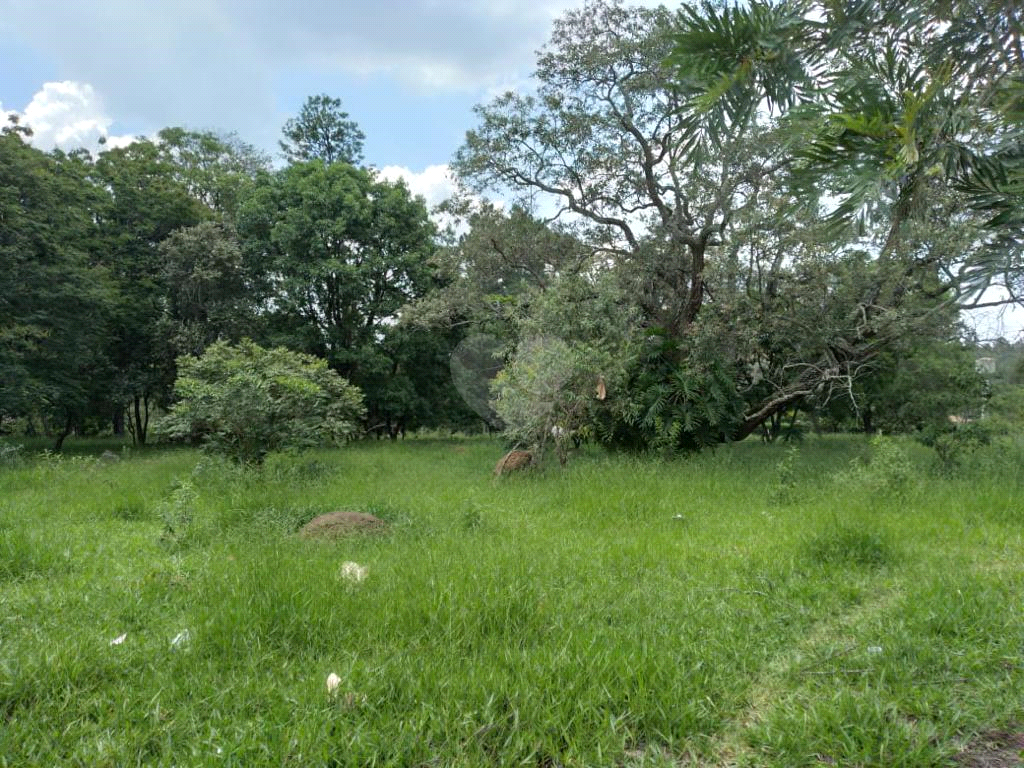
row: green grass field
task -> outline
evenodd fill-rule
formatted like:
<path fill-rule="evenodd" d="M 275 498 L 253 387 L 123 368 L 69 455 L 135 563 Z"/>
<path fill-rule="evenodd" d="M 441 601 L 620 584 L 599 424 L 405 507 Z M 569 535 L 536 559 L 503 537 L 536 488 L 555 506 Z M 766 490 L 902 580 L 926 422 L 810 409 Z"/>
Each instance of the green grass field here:
<path fill-rule="evenodd" d="M 303 457 L 273 457 L 261 471 L 235 469 L 190 450 L 146 451 L 109 463 L 87 455 L 22 459 L 0 469 L 0 766 L 642 766 L 981 766 L 960 753 L 1024 731 L 1024 449 L 1006 443 L 973 455 L 953 477 L 932 472 L 930 454 L 918 446 L 840 438 L 810 440 L 797 451 L 749 442 L 674 461 L 607 455 L 591 447 L 566 467 L 495 480 L 490 470 L 503 451 L 499 443 L 481 440 L 364 444 Z M 391 523 L 388 535 L 327 542 L 301 540 L 294 531 L 317 514 L 337 510 L 369 511 Z M 369 569 L 361 583 L 341 577 L 346 560 Z M 325 685 L 331 672 L 342 680 L 333 696 Z"/>

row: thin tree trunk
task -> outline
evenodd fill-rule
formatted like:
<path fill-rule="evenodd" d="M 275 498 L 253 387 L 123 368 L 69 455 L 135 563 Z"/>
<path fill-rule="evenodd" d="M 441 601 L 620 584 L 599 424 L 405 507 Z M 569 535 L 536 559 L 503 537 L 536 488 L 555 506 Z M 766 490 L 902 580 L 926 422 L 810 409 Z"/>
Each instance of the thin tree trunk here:
<path fill-rule="evenodd" d="M 74 426 L 74 422 L 73 417 L 69 415 L 66 420 L 63 431 L 58 436 L 54 446 L 54 452 L 61 452 L 64 440 L 72 433 Z"/>

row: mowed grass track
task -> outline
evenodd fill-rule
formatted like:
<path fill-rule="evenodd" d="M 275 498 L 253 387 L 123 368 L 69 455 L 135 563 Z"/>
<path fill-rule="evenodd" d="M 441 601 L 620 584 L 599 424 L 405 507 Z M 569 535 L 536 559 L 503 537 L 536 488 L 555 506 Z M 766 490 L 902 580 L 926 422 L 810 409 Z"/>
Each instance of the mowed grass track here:
<path fill-rule="evenodd" d="M 1024 491 L 1018 447 L 1005 445 L 977 455 L 953 478 L 933 474 L 928 453 L 906 445 L 913 472 L 896 477 L 882 459 L 851 474 L 851 462 L 873 451 L 864 439 L 810 440 L 796 453 L 751 442 L 676 461 L 608 455 L 591 448 L 565 468 L 495 480 L 490 473 L 503 448 L 491 441 L 416 441 L 370 444 L 298 458 L 273 458 L 261 472 L 234 469 L 190 451 L 144 452 L 111 464 L 88 458 L 34 460 L 0 470 L 0 765 L 591 766 L 948 766 L 979 733 L 1024 731 Z M 296 528 L 318 514 L 337 510 L 371 512 L 391 523 L 388 535 L 326 543 L 298 539 Z M 356 584 L 339 576 L 345 560 L 367 566 L 368 578 Z M 324 684 L 332 671 L 343 681 L 333 697 Z"/>

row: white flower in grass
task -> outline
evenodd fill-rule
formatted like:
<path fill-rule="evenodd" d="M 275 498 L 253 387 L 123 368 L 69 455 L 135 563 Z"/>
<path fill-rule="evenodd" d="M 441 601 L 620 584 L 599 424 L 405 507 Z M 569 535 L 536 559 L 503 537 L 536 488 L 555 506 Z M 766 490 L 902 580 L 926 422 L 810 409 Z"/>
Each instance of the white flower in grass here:
<path fill-rule="evenodd" d="M 363 581 L 366 577 L 368 572 L 368 568 L 351 561 L 347 561 L 340 567 L 339 575 L 341 579 L 357 583 Z"/>
<path fill-rule="evenodd" d="M 124 633 L 111 640 L 109 644 L 111 646 L 117 646 L 123 644 L 127 637 L 127 633 Z"/>
<path fill-rule="evenodd" d="M 336 695 L 341 684 L 341 678 L 336 674 L 332 672 L 327 676 L 326 685 L 328 694 L 332 696 Z"/>

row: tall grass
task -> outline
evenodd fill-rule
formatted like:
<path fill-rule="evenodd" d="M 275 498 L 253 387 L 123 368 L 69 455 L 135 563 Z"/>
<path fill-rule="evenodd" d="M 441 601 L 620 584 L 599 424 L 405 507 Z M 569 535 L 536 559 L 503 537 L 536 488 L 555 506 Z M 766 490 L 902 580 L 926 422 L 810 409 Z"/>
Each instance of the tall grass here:
<path fill-rule="evenodd" d="M 928 452 L 895 442 L 812 440 L 797 451 L 746 443 L 675 461 L 584 452 L 567 467 L 494 480 L 489 471 L 503 450 L 484 440 L 360 444 L 343 451 L 272 457 L 262 470 L 241 469 L 190 451 L 147 452 L 110 463 L 86 456 L 29 458 L 0 472 L 0 765 L 538 765 L 945 765 L 977 732 L 1024 723 L 1021 689 L 1024 630 L 1019 447 L 1002 445 L 973 456 L 953 478 L 933 473 Z M 342 509 L 370 512 L 390 522 L 387 535 L 319 543 L 293 534 L 317 514 Z M 367 567 L 367 579 L 354 583 L 340 572 L 347 560 Z M 343 681 L 332 696 L 324 684 L 330 672 Z"/>

